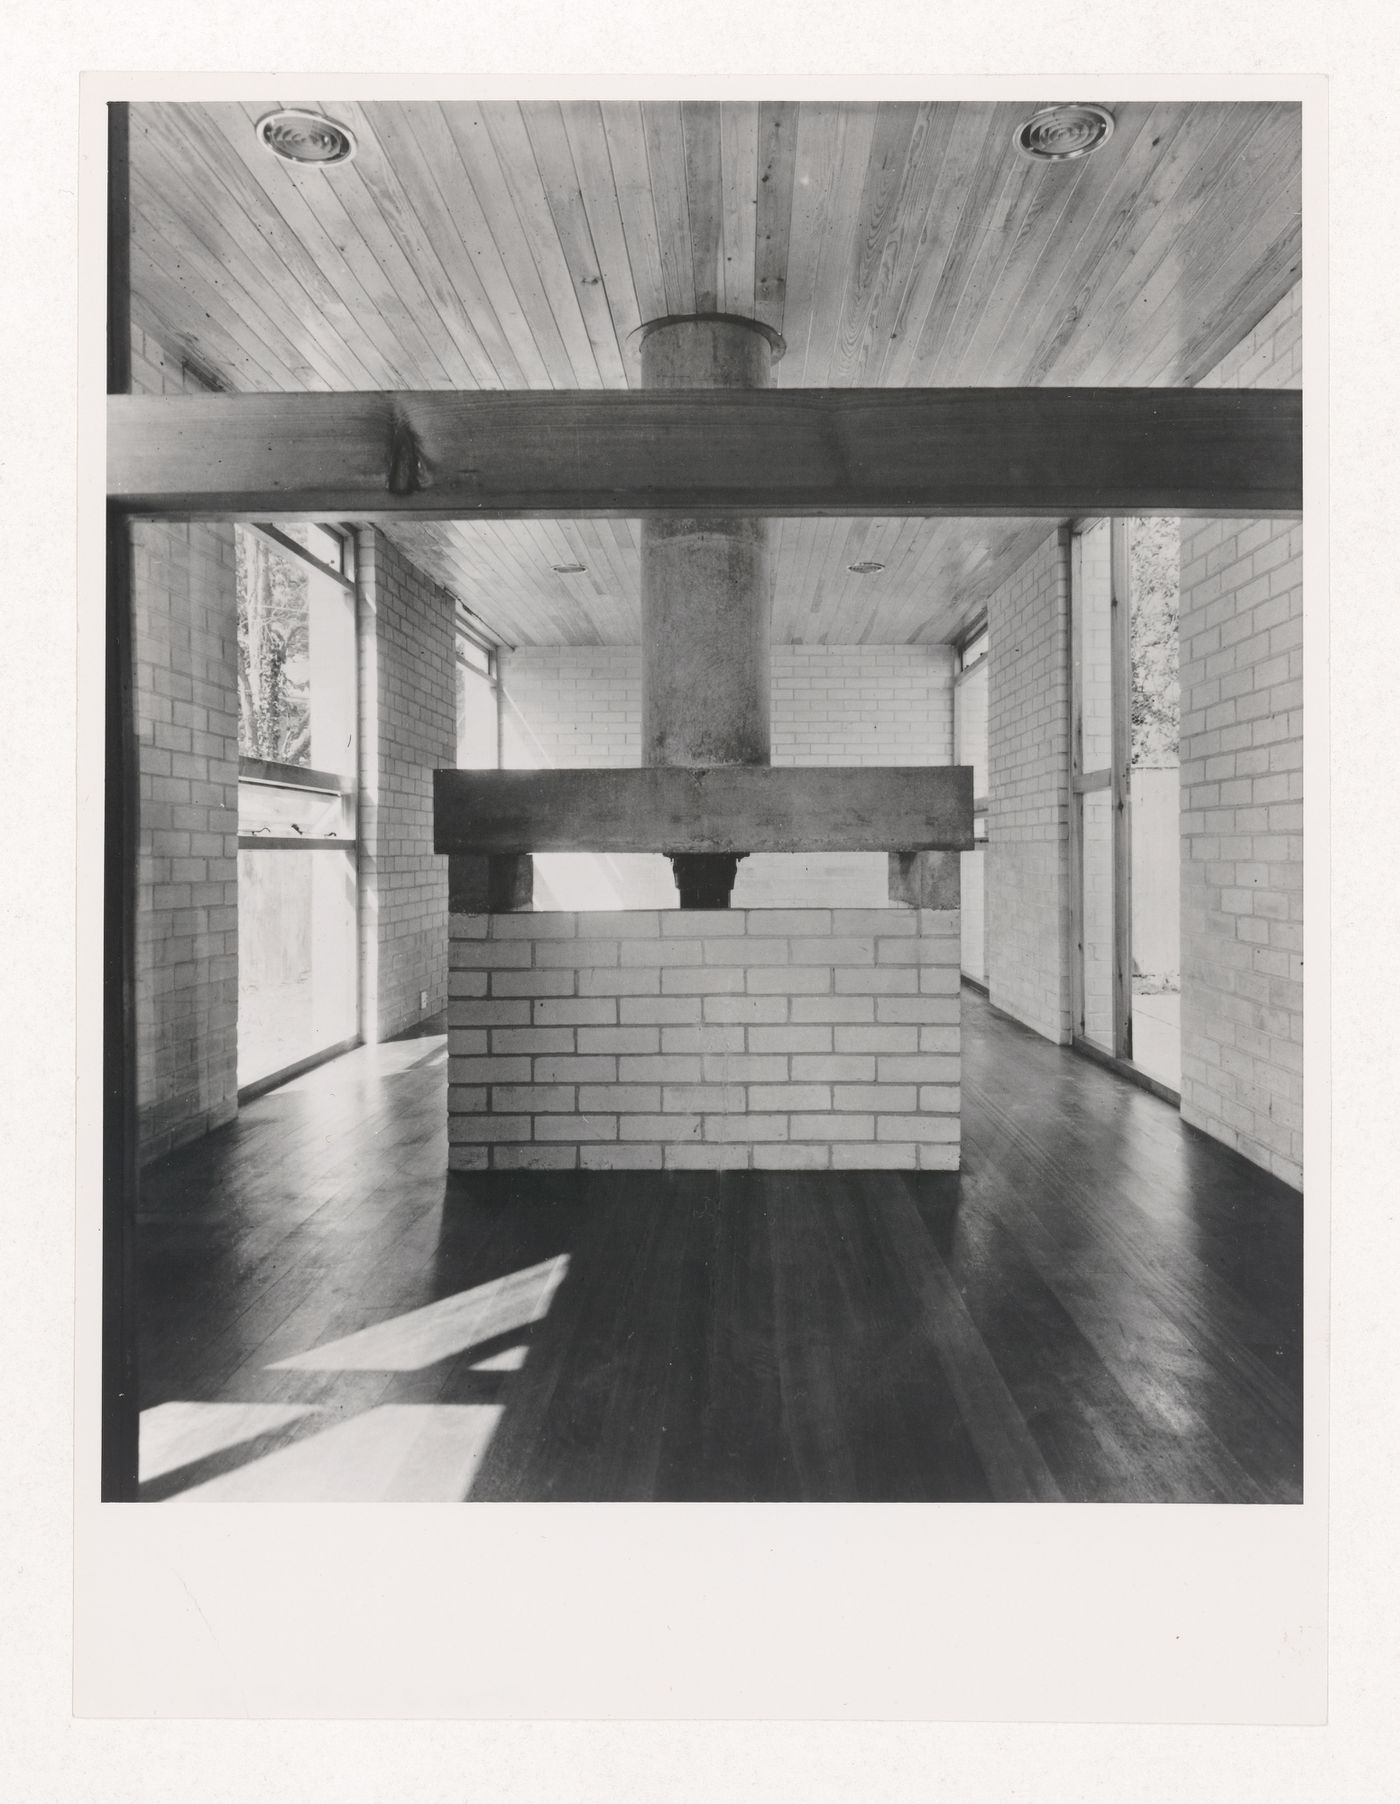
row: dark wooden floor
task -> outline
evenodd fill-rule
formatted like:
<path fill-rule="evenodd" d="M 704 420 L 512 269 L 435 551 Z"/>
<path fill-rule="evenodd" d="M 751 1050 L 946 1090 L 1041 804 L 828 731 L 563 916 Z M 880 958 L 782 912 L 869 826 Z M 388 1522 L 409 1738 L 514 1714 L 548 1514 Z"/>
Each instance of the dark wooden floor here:
<path fill-rule="evenodd" d="M 143 1486 L 146 1499 L 287 1498 L 1092 1501 L 1286 1502 L 1301 1498 L 1301 1203 L 1296 1194 L 1182 1123 L 1169 1105 L 997 1016 L 966 992 L 964 1171 L 955 1174 L 512 1174 L 444 1180 L 444 1044 L 432 1036 L 353 1053 L 248 1106 L 235 1125 L 147 1174 L 141 1219 Z"/>

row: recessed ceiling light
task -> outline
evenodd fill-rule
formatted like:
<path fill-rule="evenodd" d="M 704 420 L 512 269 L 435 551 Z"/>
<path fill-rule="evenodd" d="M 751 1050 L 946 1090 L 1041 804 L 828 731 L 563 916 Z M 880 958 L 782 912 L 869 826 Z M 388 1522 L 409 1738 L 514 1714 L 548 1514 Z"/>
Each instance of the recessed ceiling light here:
<path fill-rule="evenodd" d="M 1077 103 L 1056 105 L 1036 112 L 1017 129 L 1014 139 L 1015 147 L 1028 159 L 1044 162 L 1063 162 L 1082 158 L 1102 147 L 1113 133 L 1114 125 L 1113 114 L 1099 105 Z"/>
<path fill-rule="evenodd" d="M 860 575 L 872 574 L 882 571 L 886 568 L 885 564 L 879 561 L 867 560 L 853 563 L 847 567 L 850 572 Z"/>
<path fill-rule="evenodd" d="M 328 166 L 349 161 L 355 153 L 355 139 L 349 128 L 323 115 L 301 109 L 281 109 L 261 117 L 255 128 L 259 141 L 274 154 L 286 161 L 305 166 Z"/>
<path fill-rule="evenodd" d="M 574 574 L 585 573 L 587 566 L 581 563 L 553 564 L 552 569 L 559 574 Z"/>

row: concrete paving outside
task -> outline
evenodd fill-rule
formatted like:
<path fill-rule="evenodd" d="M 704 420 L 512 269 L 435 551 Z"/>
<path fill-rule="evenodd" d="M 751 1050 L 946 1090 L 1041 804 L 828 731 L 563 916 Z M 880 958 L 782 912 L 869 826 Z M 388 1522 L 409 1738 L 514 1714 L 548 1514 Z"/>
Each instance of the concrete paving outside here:
<path fill-rule="evenodd" d="M 1181 997 L 1179 991 L 1150 994 L 1134 994 L 1132 999 L 1133 1061 L 1144 1072 L 1179 1092 L 1181 1082 L 1180 1017 Z"/>

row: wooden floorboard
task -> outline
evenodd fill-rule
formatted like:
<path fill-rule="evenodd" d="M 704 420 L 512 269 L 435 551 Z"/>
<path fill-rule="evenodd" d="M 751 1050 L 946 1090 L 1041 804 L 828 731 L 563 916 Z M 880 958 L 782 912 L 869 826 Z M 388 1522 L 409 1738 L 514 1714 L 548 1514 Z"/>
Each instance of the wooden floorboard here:
<path fill-rule="evenodd" d="M 355 1051 L 250 1104 L 234 1124 L 145 1173 L 139 1228 L 143 1498 L 154 1500 L 353 1498 L 510 1500 L 1291 1502 L 1302 1498 L 1302 1204 L 1296 1193 L 1182 1122 L 1169 1104 L 1007 1020 L 965 991 L 964 1167 L 961 1173 L 564 1173 L 445 1177 L 445 1070 L 440 1034 Z"/>

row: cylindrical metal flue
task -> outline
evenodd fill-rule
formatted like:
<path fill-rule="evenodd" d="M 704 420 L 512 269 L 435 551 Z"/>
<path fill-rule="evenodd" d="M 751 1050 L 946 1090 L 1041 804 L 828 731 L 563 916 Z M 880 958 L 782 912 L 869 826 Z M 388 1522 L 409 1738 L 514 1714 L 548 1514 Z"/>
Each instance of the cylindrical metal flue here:
<path fill-rule="evenodd" d="M 770 650 L 772 590 L 771 521 L 745 516 L 690 516 L 678 513 L 645 519 L 641 539 L 642 645 L 642 763 L 659 765 L 768 764 L 771 749 Z M 642 386 L 663 388 L 766 388 L 770 382 L 772 361 L 783 349 L 781 337 L 763 323 L 724 315 L 699 315 L 656 320 L 641 328 Z M 683 907 L 727 907 L 737 860 L 688 855 L 672 858 Z"/>

